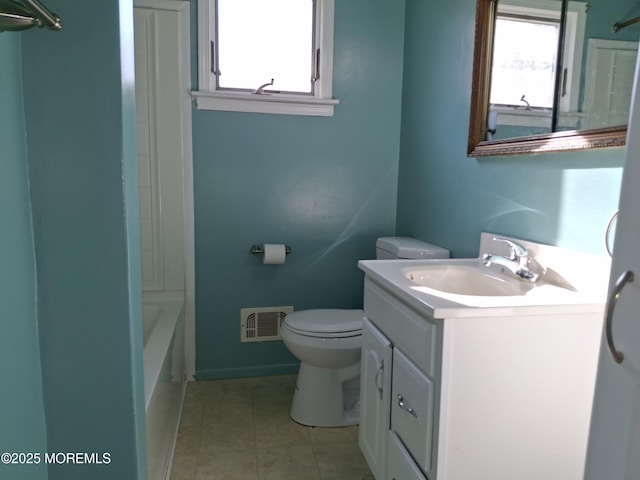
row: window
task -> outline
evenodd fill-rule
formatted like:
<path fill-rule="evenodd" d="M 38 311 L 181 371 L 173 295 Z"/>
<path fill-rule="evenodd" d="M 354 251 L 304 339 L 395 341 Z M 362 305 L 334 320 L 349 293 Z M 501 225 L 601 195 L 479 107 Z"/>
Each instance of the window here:
<path fill-rule="evenodd" d="M 495 27 L 495 39 L 493 56 L 492 84 L 490 98 L 493 112 L 498 113 L 498 124 L 540 127 L 549 127 L 555 87 L 561 14 L 559 2 L 546 0 L 509 0 L 499 3 Z M 587 8 L 584 2 L 570 1 L 566 12 L 564 46 L 562 62 L 562 83 L 559 102 L 559 128 L 576 128 L 581 116 L 578 112 L 582 55 Z"/>
<path fill-rule="evenodd" d="M 525 108 L 552 108 L 553 104 L 560 22 L 543 18 L 503 15 L 499 13 L 496 19 L 492 79 L 490 103 Z"/>
<path fill-rule="evenodd" d="M 332 98 L 333 14 L 335 0 L 198 0 L 199 50 L 198 60 L 199 78 L 199 90 L 193 93 L 198 109 L 325 116 L 331 116 L 338 101 Z"/>

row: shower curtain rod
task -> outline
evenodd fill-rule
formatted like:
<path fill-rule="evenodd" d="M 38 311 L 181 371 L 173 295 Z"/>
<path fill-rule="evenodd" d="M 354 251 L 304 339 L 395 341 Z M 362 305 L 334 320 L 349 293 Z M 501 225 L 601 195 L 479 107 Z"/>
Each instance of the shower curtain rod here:
<path fill-rule="evenodd" d="M 0 0 L 0 32 L 5 30 L 12 31 L 22 30 L 36 26 L 39 27 L 45 27 L 52 30 L 61 30 L 62 24 L 60 18 L 45 7 L 37 0 Z"/>
<path fill-rule="evenodd" d="M 620 30 L 636 23 L 640 22 L 640 16 L 627 20 L 627 21 L 615 23 L 612 28 L 612 32 L 616 33 Z"/>

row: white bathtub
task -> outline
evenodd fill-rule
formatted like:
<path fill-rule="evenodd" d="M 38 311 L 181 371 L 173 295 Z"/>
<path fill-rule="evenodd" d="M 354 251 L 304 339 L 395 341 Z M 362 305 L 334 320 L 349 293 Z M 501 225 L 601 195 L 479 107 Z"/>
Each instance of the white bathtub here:
<path fill-rule="evenodd" d="M 153 296 L 144 294 L 143 300 L 144 358 L 144 373 L 147 443 L 148 473 L 148 480 L 168 480 L 186 384 L 184 378 L 183 298 L 174 296 Z"/>

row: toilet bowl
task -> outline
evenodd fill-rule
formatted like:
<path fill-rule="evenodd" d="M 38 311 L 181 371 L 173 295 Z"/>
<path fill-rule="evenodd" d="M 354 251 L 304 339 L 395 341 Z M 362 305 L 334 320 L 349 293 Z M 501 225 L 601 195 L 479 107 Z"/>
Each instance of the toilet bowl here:
<path fill-rule="evenodd" d="M 361 331 L 364 312 L 358 309 L 319 309 L 297 311 L 287 315 L 280 329 L 280 335 L 285 345 L 295 357 L 301 361 L 290 413 L 291 419 L 303 425 L 323 427 L 336 427 L 359 424 L 360 367 L 361 351 Z M 449 258 L 449 251 L 415 239 L 404 237 L 382 237 L 376 241 L 376 259 L 404 259 Z"/>
<path fill-rule="evenodd" d="M 328 427 L 344 426 L 357 424 L 359 420 L 359 391 L 362 318 L 365 312 L 357 310 L 321 309 L 323 310 L 305 310 L 289 314 L 281 327 L 281 336 L 284 343 L 294 356 L 301 361 L 290 415 L 293 420 L 304 425 Z"/>

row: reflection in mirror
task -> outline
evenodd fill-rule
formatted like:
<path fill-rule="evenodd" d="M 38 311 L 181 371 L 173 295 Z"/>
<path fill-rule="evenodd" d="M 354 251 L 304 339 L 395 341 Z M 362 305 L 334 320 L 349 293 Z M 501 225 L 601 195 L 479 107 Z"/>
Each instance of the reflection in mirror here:
<path fill-rule="evenodd" d="M 640 23 L 624 23 L 640 15 L 640 0 L 592 0 L 588 2 L 568 0 L 477 0 L 476 38 L 468 155 L 475 156 L 558 151 L 624 145 L 640 28 Z"/>
<path fill-rule="evenodd" d="M 582 124 L 582 128 L 596 128 L 627 123 L 633 83 L 634 71 L 638 49 L 638 41 L 631 41 L 613 40 L 590 38 L 587 43 L 587 50 L 586 65 L 584 73 L 585 83 Z"/>
<path fill-rule="evenodd" d="M 487 140 L 510 138 L 551 132 L 560 30 L 561 10 L 562 4 L 560 0 L 551 0 L 544 2 L 537 0 L 502 0 L 498 4 L 494 27 L 494 39 L 490 89 Z"/>

